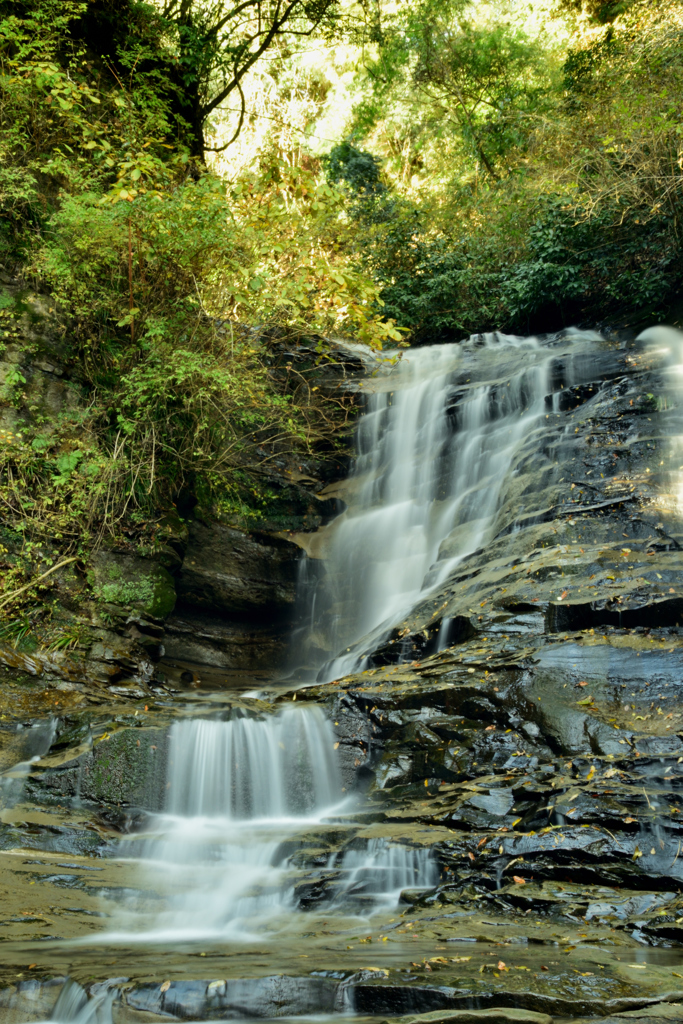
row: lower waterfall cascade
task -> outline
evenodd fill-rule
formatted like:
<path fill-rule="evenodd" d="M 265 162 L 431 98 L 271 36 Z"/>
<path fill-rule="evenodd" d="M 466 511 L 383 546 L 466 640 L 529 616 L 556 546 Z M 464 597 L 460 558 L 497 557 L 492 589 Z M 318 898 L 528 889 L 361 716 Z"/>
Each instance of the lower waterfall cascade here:
<path fill-rule="evenodd" d="M 147 838 L 138 837 L 125 844 L 125 852 L 138 858 L 166 907 L 151 914 L 145 900 L 133 899 L 124 909 L 117 927 L 103 936 L 106 940 L 131 942 L 204 940 L 208 937 L 248 940 L 257 932 L 279 929 L 295 905 L 294 893 L 298 876 L 287 855 L 288 843 L 298 831 L 329 825 L 350 809 L 342 787 L 334 752 L 335 742 L 331 725 L 319 707 L 288 708 L 265 719 L 241 717 L 226 721 L 199 719 L 176 722 L 170 729 L 164 811 L 150 817 Z M 376 903 L 397 902 L 402 888 L 432 886 L 439 876 L 429 852 L 371 840 L 366 846 L 333 858 L 324 866 L 337 877 L 333 889 L 335 903 L 345 908 L 362 898 L 364 912 L 371 912 Z"/>

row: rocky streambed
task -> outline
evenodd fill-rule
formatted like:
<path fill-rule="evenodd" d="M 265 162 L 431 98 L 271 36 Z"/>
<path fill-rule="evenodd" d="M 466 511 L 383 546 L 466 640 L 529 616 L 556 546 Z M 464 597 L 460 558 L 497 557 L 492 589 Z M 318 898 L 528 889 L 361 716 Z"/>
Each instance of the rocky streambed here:
<path fill-rule="evenodd" d="M 57 1015 L 113 1012 L 115 1021 L 347 1014 L 378 1020 L 485 1021 L 683 1020 L 683 597 L 681 508 L 683 416 L 675 338 L 596 339 L 579 380 L 555 366 L 549 410 L 516 448 L 493 530 L 463 558 L 457 529 L 441 543 L 440 560 L 453 563 L 391 627 L 355 642 L 363 667 L 324 683 L 296 675 L 277 683 L 260 646 L 271 616 L 279 630 L 297 575 L 276 552 L 290 552 L 295 538 L 229 538 L 233 570 L 216 579 L 220 557 L 195 522 L 170 574 L 186 603 L 170 615 L 138 614 L 138 637 L 175 643 L 170 661 L 139 658 L 113 681 L 86 670 L 70 681 L 63 663 L 4 651 L 2 718 L 0 1020 L 33 1022 Z M 240 933 L 136 936 L 131 907 L 154 919 L 168 897 L 153 859 L 139 844 L 154 840 L 168 796 L 175 727 L 198 718 L 222 723 L 283 721 L 282 713 L 306 715 L 318 708 L 327 716 L 343 791 L 334 811 L 289 824 L 272 849 L 279 874 L 244 892 L 273 908 Z M 224 631 L 238 631 L 249 658 L 230 667 L 222 654 L 199 661 L 199 609 Z M 459 408 L 485 376 L 475 340 L 453 384 L 452 408 Z M 232 608 L 246 592 L 266 609 L 251 641 L 242 611 Z M 398 848 L 416 883 L 395 888 L 391 851 Z M 176 886 L 190 891 L 204 868 L 188 857 Z M 268 580 L 279 583 L 240 589 L 240 578 Z M 226 652 L 225 642 L 203 638 L 203 649 Z M 253 544 L 268 552 L 255 562 Z M 377 864 L 391 882 L 377 882 Z"/>

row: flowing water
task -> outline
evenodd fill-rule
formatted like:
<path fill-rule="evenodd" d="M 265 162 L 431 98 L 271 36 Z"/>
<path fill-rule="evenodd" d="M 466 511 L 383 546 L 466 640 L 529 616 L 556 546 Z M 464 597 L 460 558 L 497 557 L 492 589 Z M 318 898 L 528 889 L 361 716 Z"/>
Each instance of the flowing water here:
<path fill-rule="evenodd" d="M 115 852 L 141 859 L 147 887 L 145 895 L 130 898 L 114 929 L 102 937 L 109 941 L 170 942 L 228 938 L 239 941 L 285 929 L 296 906 L 295 886 L 317 872 L 293 868 L 291 862 L 292 838 L 340 822 L 351 808 L 343 790 L 335 755 L 335 738 L 330 724 L 320 707 L 290 708 L 265 719 L 243 717 L 227 721 L 198 719 L 176 722 L 170 730 L 165 811 L 151 816 L 145 836 L 133 839 Z M 397 903 L 401 888 L 433 885 L 438 874 L 426 851 L 371 842 L 323 865 L 332 871 L 330 900 L 348 905 L 350 897 L 366 896 L 362 908 L 367 914 L 376 906 Z"/>
<path fill-rule="evenodd" d="M 318 573 L 311 632 L 327 630 L 326 649 L 334 655 L 322 672 L 331 679 L 362 664 L 368 651 L 432 588 L 444 580 L 457 563 L 496 534 L 498 514 L 516 500 L 516 514 L 523 515 L 526 501 L 513 491 L 516 472 L 524 458 L 534 456 L 547 417 L 560 411 L 563 391 L 583 376 L 596 335 L 570 332 L 543 342 L 499 335 L 479 336 L 463 344 L 417 349 L 375 375 L 357 431 L 358 459 L 352 476 L 350 506 L 330 527 L 322 580 Z M 296 905 L 302 870 L 291 863 L 291 837 L 342 820 L 349 811 L 336 765 L 334 735 L 320 708 L 294 709 L 266 719 L 178 721 L 170 730 L 165 810 L 152 818 L 146 838 L 127 845 L 130 853 L 142 858 L 158 898 L 134 901 L 120 927 L 127 939 L 237 937 L 278 930 Z M 321 865 L 329 872 L 329 898 L 334 906 L 365 910 L 397 901 L 401 889 L 435 884 L 438 870 L 427 852 L 373 840 L 344 848 Z M 446 624 L 442 625 L 441 642 L 448 640 Z"/>
<path fill-rule="evenodd" d="M 311 632 L 327 630 L 325 649 L 334 655 L 321 674 L 329 679 L 362 664 L 367 654 L 428 590 L 443 581 L 459 561 L 495 535 L 499 511 L 515 499 L 513 483 L 520 461 L 535 454 L 546 417 L 559 411 L 564 389 L 582 377 L 595 335 L 570 332 L 544 342 L 498 335 L 480 336 L 460 345 L 444 345 L 412 351 L 374 377 L 357 433 L 358 458 L 350 484 L 353 495 L 347 510 L 330 525 L 322 579 L 318 572 Z M 336 761 L 334 732 L 320 707 L 292 708 L 267 718 L 179 720 L 169 732 L 164 810 L 151 816 L 144 836 L 125 843 L 120 851 L 141 860 L 147 884 L 144 893 L 131 898 L 108 940 L 177 942 L 229 937 L 238 940 L 281 931 L 298 905 L 301 884 L 326 883 L 317 905 L 347 913 L 371 913 L 378 907 L 396 904 L 402 889 L 435 885 L 439 872 L 428 851 L 376 840 L 352 841 L 317 866 L 294 863 L 295 837 L 346 822 L 354 809 L 342 786 Z M 526 507 L 523 496 L 515 507 L 520 516 Z"/>
<path fill-rule="evenodd" d="M 170 729 L 165 812 L 152 816 L 146 837 L 128 844 L 128 852 L 140 856 L 161 904 L 134 899 L 120 925 L 127 940 L 147 941 L 152 936 L 162 940 L 249 936 L 252 930 L 273 925 L 273 916 L 288 903 L 287 864 L 279 849 L 292 833 L 320 825 L 344 799 L 334 753 L 334 737 L 329 723 L 319 708 L 289 709 L 266 719 L 238 718 L 228 721 L 198 719 L 177 722 Z"/>
<path fill-rule="evenodd" d="M 542 342 L 497 334 L 477 336 L 462 344 L 434 346 L 408 351 L 395 366 L 379 372 L 371 387 L 357 431 L 357 461 L 349 484 L 349 508 L 326 529 L 329 535 L 320 573 L 304 568 L 304 579 L 316 578 L 312 647 L 325 662 L 318 678 L 330 680 L 363 667 L 369 653 L 429 590 L 445 580 L 457 564 L 495 535 L 498 515 L 514 495 L 515 472 L 526 453 L 535 453 L 546 419 L 561 409 L 563 390 L 587 376 L 597 334 L 572 331 Z M 521 515 L 526 504 L 522 498 L 517 511 Z"/>

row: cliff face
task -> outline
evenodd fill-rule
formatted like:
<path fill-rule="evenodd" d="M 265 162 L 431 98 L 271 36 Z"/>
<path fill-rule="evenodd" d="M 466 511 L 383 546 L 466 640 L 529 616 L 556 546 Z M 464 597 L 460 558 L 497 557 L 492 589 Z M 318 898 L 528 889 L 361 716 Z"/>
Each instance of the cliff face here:
<path fill-rule="evenodd" d="M 301 546 L 288 538 L 316 528 L 336 513 L 337 502 L 318 496 L 335 462 L 294 465 L 291 457 L 264 464 L 268 507 L 255 510 L 252 529 L 239 514 L 223 522 L 185 496 L 186 512 L 182 516 L 174 505 L 102 523 L 88 509 L 88 491 L 107 487 L 85 414 L 90 398 L 60 319 L 49 298 L 4 275 L 1 280 L 0 311 L 4 340 L 0 345 L 0 443 L 3 457 L 0 550 L 7 576 L 2 604 L 9 605 L 0 628 L 0 660 L 9 674 L 43 680 L 76 694 L 94 686 L 100 699 L 140 696 L 168 681 L 184 686 L 209 676 L 220 685 L 236 673 L 265 680 L 281 672 L 286 661 L 295 608 Z M 270 371 L 284 393 L 291 389 L 291 370 L 309 389 L 315 377 L 317 390 L 337 390 L 351 369 L 337 360 L 330 371 L 312 348 L 289 351 L 284 344 L 275 347 Z M 37 480 L 31 481 L 31 460 L 39 457 L 55 492 L 46 499 Z M 31 599 L 13 611 L 14 594 Z"/>

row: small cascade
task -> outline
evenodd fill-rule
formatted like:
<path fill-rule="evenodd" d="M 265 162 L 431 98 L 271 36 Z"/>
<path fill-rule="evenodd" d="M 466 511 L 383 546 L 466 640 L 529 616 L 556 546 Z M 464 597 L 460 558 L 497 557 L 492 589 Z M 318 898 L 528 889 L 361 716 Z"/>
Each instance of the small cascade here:
<path fill-rule="evenodd" d="M 170 730 L 166 812 L 153 816 L 147 836 L 128 845 L 131 852 L 139 854 L 154 878 L 149 879 L 164 901 L 164 908 L 149 912 L 143 901 L 136 900 L 121 923 L 127 940 L 187 940 L 220 937 L 246 938 L 255 930 L 273 929 L 278 911 L 287 909 L 292 884 L 286 857 L 278 852 L 293 833 L 317 825 L 341 803 L 343 796 L 334 750 L 334 734 L 320 707 L 290 708 L 269 719 L 239 718 L 230 721 L 194 720 L 176 722 Z"/>
<path fill-rule="evenodd" d="M 26 779 L 35 763 L 48 753 L 55 738 L 57 727 L 57 718 L 52 717 L 35 723 L 27 728 L 19 727 L 17 735 L 22 753 L 22 760 L 0 775 L 0 803 L 3 808 L 11 808 L 21 801 Z"/>
<path fill-rule="evenodd" d="M 269 720 L 241 718 L 230 721 L 194 720 L 174 723 L 170 733 L 167 808 L 170 814 L 180 817 L 221 817 L 235 821 L 303 816 L 332 805 L 340 799 L 340 786 L 333 748 L 334 737 L 321 709 L 315 707 L 302 710 L 289 709 Z"/>
<path fill-rule="evenodd" d="M 401 891 L 405 889 L 431 888 L 438 883 L 439 875 L 438 866 L 430 849 L 393 844 L 384 839 L 371 839 L 364 849 L 353 848 L 332 856 L 329 866 L 341 869 L 346 875 L 338 900 L 342 902 L 352 900 L 364 902 L 370 909 L 373 905 L 389 905 L 397 903 Z"/>
<path fill-rule="evenodd" d="M 115 994 L 115 990 L 106 983 L 94 986 L 96 991 L 89 997 L 85 990 L 76 982 L 71 979 L 67 979 L 63 986 L 52 1011 L 49 1021 L 43 1024 L 112 1024 L 112 1005 Z"/>
<path fill-rule="evenodd" d="M 544 342 L 496 334 L 475 337 L 459 345 L 440 345 L 411 350 L 371 382 L 357 433 L 357 459 L 349 490 L 349 508 L 327 528 L 324 583 L 316 582 L 315 621 L 312 626 L 309 661 L 315 661 L 323 633 L 327 652 L 338 652 L 322 669 L 318 678 L 330 680 L 362 667 L 366 656 L 430 589 L 443 582 L 458 563 L 496 534 L 497 516 L 513 495 L 515 472 L 527 453 L 534 453 L 547 416 L 562 411 L 562 391 L 587 375 L 596 336 L 593 332 L 570 332 Z"/>

